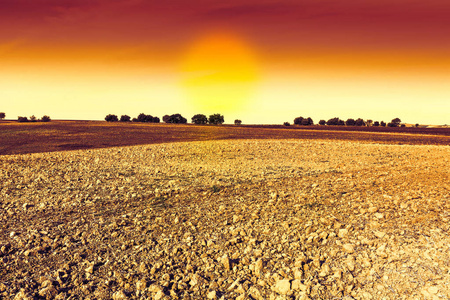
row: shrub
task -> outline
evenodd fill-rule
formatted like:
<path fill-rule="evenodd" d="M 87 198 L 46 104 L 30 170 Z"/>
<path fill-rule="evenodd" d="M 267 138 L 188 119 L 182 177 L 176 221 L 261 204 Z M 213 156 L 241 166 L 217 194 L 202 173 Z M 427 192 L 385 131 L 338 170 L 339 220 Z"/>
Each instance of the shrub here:
<path fill-rule="evenodd" d="M 241 125 L 242 123 L 242 121 L 238 119 L 237 118 L 234 122 L 235 125 Z"/>
<path fill-rule="evenodd" d="M 18 118 L 18 122 L 28 122 L 28 118 L 27 117 L 23 117 L 19 116 Z"/>
<path fill-rule="evenodd" d="M 211 124 L 215 124 L 215 125 L 224 123 L 224 116 L 219 114 L 212 114 L 214 115 L 210 115 L 208 121 Z"/>
<path fill-rule="evenodd" d="M 208 120 L 206 116 L 206 115 L 201 114 L 197 114 L 195 115 L 191 118 L 192 122 L 192 123 L 197 124 L 207 124 Z"/>
<path fill-rule="evenodd" d="M 136 118 L 134 118 L 133 117 L 132 122 L 138 122 L 138 119 Z"/>
<path fill-rule="evenodd" d="M 325 125 L 326 123 L 326 121 L 322 119 L 322 120 L 319 121 L 320 126 L 321 125 Z"/>
<path fill-rule="evenodd" d="M 114 122 L 118 121 L 118 119 L 117 115 L 112 114 L 108 114 L 105 118 L 106 121 L 109 122 Z"/>
<path fill-rule="evenodd" d="M 381 124 L 377 121 L 376 120 L 373 124 L 373 126 L 378 126 Z"/>
<path fill-rule="evenodd" d="M 0 112 L 0 120 L 4 119 L 6 116 L 4 112 Z"/>
<path fill-rule="evenodd" d="M 402 125 L 399 127 L 403 128 L 407 126 L 405 124 L 400 124 Z"/>
<path fill-rule="evenodd" d="M 419 127 L 419 124 L 417 123 L 416 122 L 415 127 Z"/>
<path fill-rule="evenodd" d="M 131 117 L 127 115 L 123 115 L 120 117 L 120 121 L 123 122 L 130 122 Z"/>
<path fill-rule="evenodd" d="M 39 120 L 42 122 L 50 122 L 51 120 L 51 118 L 49 116 L 45 115 Z"/>
<path fill-rule="evenodd" d="M 290 123 L 288 122 L 284 122 L 283 125 L 286 126 L 290 126 Z"/>
<path fill-rule="evenodd" d="M 176 113 L 178 114 L 173 114 L 169 116 L 167 115 L 164 116 L 163 119 L 164 122 L 167 123 L 183 124 L 187 123 L 187 119 L 182 116 L 183 115 Z"/>

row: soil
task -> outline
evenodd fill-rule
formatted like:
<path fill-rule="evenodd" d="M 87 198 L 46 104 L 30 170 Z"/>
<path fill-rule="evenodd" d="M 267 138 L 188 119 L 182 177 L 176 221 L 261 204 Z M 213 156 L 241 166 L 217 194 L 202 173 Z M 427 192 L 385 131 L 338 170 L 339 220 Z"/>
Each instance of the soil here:
<path fill-rule="evenodd" d="M 10 133 L 9 141 L 26 140 L 25 148 L 57 149 L 57 145 L 105 147 L 134 131 L 140 140 L 129 137 L 138 144 L 152 138 L 152 132 L 166 130 L 166 135 L 156 141 L 180 141 L 175 143 L 0 156 L 0 299 L 298 299 L 450 299 L 450 190 L 448 137 L 423 135 L 406 138 L 393 134 L 366 135 L 359 133 L 322 135 L 317 131 L 278 129 L 257 129 L 257 134 L 244 128 L 188 126 L 128 125 L 88 126 L 71 136 L 78 126 L 66 126 L 67 137 L 62 139 L 56 122 L 34 127 L 35 141 L 24 138 L 29 132 L 6 133 L 2 127 L 2 138 Z M 180 142 L 184 139 L 244 138 L 247 133 L 254 138 L 274 136 L 295 139 L 258 139 Z M 415 138 L 429 141 L 446 141 L 447 145 L 395 145 L 387 143 L 404 143 Z M 98 131 L 116 133 L 111 137 L 98 137 Z M 51 127 L 58 132 L 46 136 Z M 376 143 L 375 135 L 387 144 Z M 19 147 L 12 142 L 9 147 Z"/>
<path fill-rule="evenodd" d="M 109 123 L 102 121 L 53 121 L 46 123 L 23 123 L 2 121 L 0 125 L 0 155 L 5 155 L 85 149 L 103 148 L 117 146 L 137 145 L 191 141 L 244 139 L 311 139 L 334 140 L 347 140 L 373 143 L 439 145 L 450 145 L 450 128 L 398 128 L 370 127 L 314 126 L 291 126 L 249 125 L 235 126 L 231 125 L 211 126 L 160 124 L 124 123 Z"/>

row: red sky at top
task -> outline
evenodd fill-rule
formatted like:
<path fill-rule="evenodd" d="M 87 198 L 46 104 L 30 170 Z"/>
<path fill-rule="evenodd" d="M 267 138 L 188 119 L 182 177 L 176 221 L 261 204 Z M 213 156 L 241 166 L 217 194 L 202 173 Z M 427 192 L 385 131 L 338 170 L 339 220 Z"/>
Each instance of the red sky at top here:
<path fill-rule="evenodd" d="M 262 67 L 287 73 L 294 72 L 301 68 L 331 72 L 338 70 L 355 74 L 367 70 L 379 70 L 393 74 L 403 73 L 428 74 L 437 78 L 448 78 L 450 70 L 450 2 L 443 0 L 398 0 L 394 1 L 380 0 L 336 1 L 314 0 L 295 1 L 287 0 L 174 1 L 114 0 L 1 0 L 0 5 L 0 61 L 4 66 L 45 61 L 51 64 L 75 64 L 79 61 L 110 59 L 138 65 L 145 63 L 164 66 L 173 66 L 175 60 L 196 37 L 207 31 L 222 30 L 233 32 L 254 48 L 262 63 Z"/>

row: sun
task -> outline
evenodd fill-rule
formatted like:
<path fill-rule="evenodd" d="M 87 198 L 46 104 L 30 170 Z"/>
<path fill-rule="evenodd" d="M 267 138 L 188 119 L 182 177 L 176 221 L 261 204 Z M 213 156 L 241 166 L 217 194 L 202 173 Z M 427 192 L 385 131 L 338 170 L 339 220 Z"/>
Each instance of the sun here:
<path fill-rule="evenodd" d="M 256 58 L 250 47 L 244 40 L 233 34 L 220 32 L 205 34 L 193 42 L 186 52 L 182 60 L 182 85 L 186 93 L 190 104 L 196 109 L 207 112 L 224 112 L 235 111 L 242 107 L 249 98 L 253 90 L 258 79 Z"/>

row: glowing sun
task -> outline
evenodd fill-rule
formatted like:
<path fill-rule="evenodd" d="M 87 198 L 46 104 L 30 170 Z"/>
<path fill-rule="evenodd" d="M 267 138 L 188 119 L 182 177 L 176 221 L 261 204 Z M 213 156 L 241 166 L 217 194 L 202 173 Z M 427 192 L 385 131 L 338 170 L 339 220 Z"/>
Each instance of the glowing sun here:
<path fill-rule="evenodd" d="M 215 112 L 222 113 L 228 111 L 233 111 L 241 107 L 249 97 L 253 89 L 258 78 L 256 59 L 250 48 L 245 42 L 234 35 L 227 33 L 215 33 L 205 35 L 193 42 L 186 53 L 182 62 L 182 71 L 183 77 L 182 84 L 191 104 L 197 109 L 207 112 Z"/>

